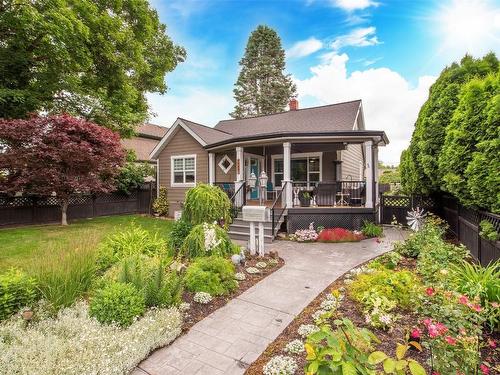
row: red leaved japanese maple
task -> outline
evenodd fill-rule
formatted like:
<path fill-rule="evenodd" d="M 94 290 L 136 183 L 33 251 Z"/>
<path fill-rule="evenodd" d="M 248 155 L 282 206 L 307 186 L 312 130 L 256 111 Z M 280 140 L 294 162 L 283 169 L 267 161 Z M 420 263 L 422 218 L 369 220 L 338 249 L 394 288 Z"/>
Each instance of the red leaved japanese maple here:
<path fill-rule="evenodd" d="M 55 193 L 59 200 L 62 212 L 61 223 L 67 226 L 66 213 L 70 196 L 75 193 L 108 192 L 115 188 L 115 177 L 123 164 L 125 156 L 117 133 L 88 121 L 67 115 L 58 116 L 34 116 L 28 119 L 0 120 L 0 192 L 28 194 L 42 196 L 47 196 Z"/>

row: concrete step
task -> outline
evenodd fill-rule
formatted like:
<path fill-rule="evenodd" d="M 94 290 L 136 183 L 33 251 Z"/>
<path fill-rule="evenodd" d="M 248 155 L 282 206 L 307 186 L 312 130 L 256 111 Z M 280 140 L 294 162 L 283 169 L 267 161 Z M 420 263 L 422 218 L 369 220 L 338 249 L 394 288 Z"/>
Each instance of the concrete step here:
<path fill-rule="evenodd" d="M 247 232 L 239 232 L 231 231 L 231 229 L 228 233 L 230 238 L 233 240 L 248 241 L 249 241 L 249 233 Z M 264 241 L 267 245 L 268 244 L 273 242 L 273 239 L 271 235 L 265 235 L 264 237 Z"/>

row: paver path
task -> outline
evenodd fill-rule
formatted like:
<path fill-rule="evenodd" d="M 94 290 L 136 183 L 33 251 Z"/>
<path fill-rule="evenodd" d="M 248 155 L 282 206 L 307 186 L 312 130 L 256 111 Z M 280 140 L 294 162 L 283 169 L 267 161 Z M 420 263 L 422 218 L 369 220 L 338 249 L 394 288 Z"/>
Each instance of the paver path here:
<path fill-rule="evenodd" d="M 277 252 L 286 261 L 284 266 L 237 297 L 224 306 L 193 326 L 189 332 L 175 341 L 172 345 L 158 350 L 140 364 L 132 375 L 158 375 L 181 374 L 185 375 L 236 374 L 243 374 L 245 370 L 306 306 L 325 288 L 348 270 L 380 254 L 390 250 L 392 241 L 403 239 L 404 233 L 396 229 L 386 228 L 384 237 L 380 243 L 373 239 L 355 243 L 329 244 L 318 243 L 310 244 L 302 244 L 286 241 L 277 241 L 266 248 Z"/>

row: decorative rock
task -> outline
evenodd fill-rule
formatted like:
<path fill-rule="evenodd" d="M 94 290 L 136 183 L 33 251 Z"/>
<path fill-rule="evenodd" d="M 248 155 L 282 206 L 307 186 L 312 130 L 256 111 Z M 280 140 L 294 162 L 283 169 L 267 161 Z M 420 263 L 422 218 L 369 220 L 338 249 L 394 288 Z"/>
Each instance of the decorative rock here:
<path fill-rule="evenodd" d="M 263 262 L 258 262 L 257 264 L 256 262 L 256 267 L 258 268 L 262 268 L 262 269 L 267 267 L 267 263 Z"/>
<path fill-rule="evenodd" d="M 245 274 L 241 272 L 237 272 L 236 274 L 235 272 L 234 278 L 239 281 L 242 281 L 246 279 L 246 278 Z"/>
<path fill-rule="evenodd" d="M 254 267 L 247 267 L 246 270 L 247 273 L 251 274 L 255 274 L 260 273 L 260 270 Z"/>

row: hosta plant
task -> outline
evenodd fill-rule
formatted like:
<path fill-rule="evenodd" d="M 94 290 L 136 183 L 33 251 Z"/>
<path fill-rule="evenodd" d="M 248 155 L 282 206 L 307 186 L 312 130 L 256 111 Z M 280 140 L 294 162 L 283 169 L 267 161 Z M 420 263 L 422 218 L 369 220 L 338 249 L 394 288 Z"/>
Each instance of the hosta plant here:
<path fill-rule="evenodd" d="M 381 351 L 376 351 L 370 354 L 368 358 L 369 364 L 381 367 L 382 372 L 379 374 L 389 374 L 404 375 L 408 373 L 412 375 L 426 375 L 427 373 L 420 363 L 413 359 L 407 357 L 408 349 L 412 346 L 419 351 L 422 351 L 422 346 L 417 342 L 411 341 L 406 344 L 396 343 L 396 356 L 394 359 Z"/>

